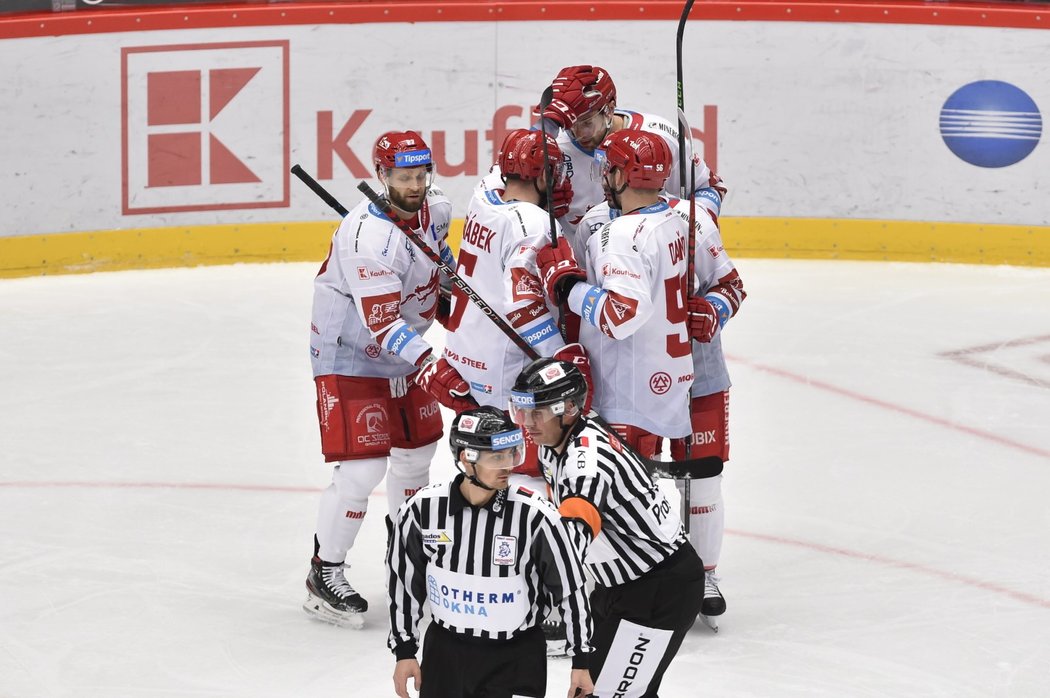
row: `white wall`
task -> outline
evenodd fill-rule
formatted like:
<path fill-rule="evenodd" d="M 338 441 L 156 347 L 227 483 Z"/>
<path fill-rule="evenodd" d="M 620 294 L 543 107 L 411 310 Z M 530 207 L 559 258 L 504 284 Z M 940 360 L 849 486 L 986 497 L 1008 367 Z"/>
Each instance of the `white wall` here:
<path fill-rule="evenodd" d="M 289 205 L 284 204 L 286 161 L 324 175 L 324 153 L 331 153 L 333 181 L 322 179 L 347 205 L 357 199 L 356 176 L 330 147 L 319 146 L 319 126 L 330 113 L 332 135 L 363 110 L 371 110 L 346 146 L 367 166 L 372 141 L 387 128 L 419 128 L 434 146 L 435 131 L 445 132 L 449 160 L 460 163 L 470 131 L 475 133 L 474 166 L 464 175 L 439 177 L 462 215 L 470 187 L 492 159 L 486 135 L 500 106 L 530 106 L 562 65 L 592 61 L 609 69 L 617 82 L 621 106 L 673 116 L 675 107 L 674 22 L 477 22 L 233 28 L 0 40 L 0 198 L 0 236 L 150 227 L 323 219 L 331 212 L 293 178 Z M 712 134 L 714 118 L 703 119 L 703 106 L 717 106 L 718 168 L 734 190 L 727 209 L 735 216 L 858 218 L 1050 225 L 1050 147 L 1045 137 L 1027 158 L 1009 167 L 986 169 L 963 162 L 947 148 L 939 132 L 939 113 L 949 95 L 967 83 L 988 78 L 1012 83 L 1028 93 L 1044 114 L 1050 113 L 1050 35 L 1047 31 L 901 25 L 811 24 L 797 22 L 692 22 L 687 29 L 686 102 L 691 125 Z M 237 69 L 261 68 L 206 127 L 259 177 L 259 183 L 146 187 L 146 139 L 194 128 L 146 124 L 146 73 Z M 234 208 L 126 214 L 122 208 L 123 168 L 122 49 L 127 49 L 127 110 L 129 206 L 137 211 L 232 204 Z M 270 41 L 274 46 L 147 51 L 138 48 Z M 285 132 L 282 41 L 288 43 L 288 124 Z M 506 119 L 507 128 L 527 125 L 527 115 Z"/>

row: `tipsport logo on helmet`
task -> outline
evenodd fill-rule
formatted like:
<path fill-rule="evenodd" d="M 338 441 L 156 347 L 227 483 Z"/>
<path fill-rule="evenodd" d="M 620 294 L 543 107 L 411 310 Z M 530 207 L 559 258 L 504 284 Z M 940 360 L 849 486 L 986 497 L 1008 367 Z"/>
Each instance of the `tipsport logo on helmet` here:
<path fill-rule="evenodd" d="M 431 156 L 431 152 L 428 148 L 424 150 L 407 151 L 395 153 L 395 167 L 412 167 L 428 165 L 432 164 Z"/>
<path fill-rule="evenodd" d="M 949 96 L 940 112 L 940 133 L 946 145 L 957 157 L 973 165 L 986 168 L 1001 168 L 1016 164 L 1031 154 L 1040 140 L 1042 127 L 1041 114 L 1034 100 L 1023 90 L 1009 83 L 993 80 L 983 80 L 964 85 Z"/>

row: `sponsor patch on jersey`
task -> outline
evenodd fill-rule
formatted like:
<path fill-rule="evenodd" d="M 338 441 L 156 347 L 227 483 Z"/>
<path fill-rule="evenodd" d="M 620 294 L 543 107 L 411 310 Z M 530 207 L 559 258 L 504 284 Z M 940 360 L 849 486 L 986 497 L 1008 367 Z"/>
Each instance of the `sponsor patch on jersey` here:
<path fill-rule="evenodd" d="M 476 392 L 487 394 L 492 394 L 494 389 L 492 385 L 478 383 L 478 382 L 471 381 L 470 384 L 471 391 Z"/>
<path fill-rule="evenodd" d="M 367 309 L 366 321 L 372 331 L 377 332 L 384 328 L 398 318 L 401 299 L 400 293 L 395 292 L 362 298 L 361 303 L 363 308 Z"/>
<path fill-rule="evenodd" d="M 608 263 L 604 263 L 601 270 L 603 277 L 621 277 L 635 279 L 641 279 L 641 275 L 631 270 L 613 266 Z"/>
<path fill-rule="evenodd" d="M 651 391 L 655 394 L 660 395 L 667 393 L 670 389 L 672 385 L 672 380 L 669 374 L 662 372 L 657 372 L 651 375 L 649 383 Z"/>
<path fill-rule="evenodd" d="M 423 544 L 428 545 L 442 545 L 451 544 L 453 541 L 446 530 L 430 529 L 432 530 L 425 530 L 421 532 L 422 540 Z"/>
<path fill-rule="evenodd" d="M 543 289 L 540 281 L 536 276 L 525 269 L 519 267 L 511 268 L 512 296 L 514 302 L 527 299 L 532 300 L 541 300 L 544 298 Z"/>
<path fill-rule="evenodd" d="M 506 536 L 498 535 L 494 537 L 493 546 L 493 565 L 509 566 L 515 563 L 517 556 L 517 538 L 514 536 Z"/>

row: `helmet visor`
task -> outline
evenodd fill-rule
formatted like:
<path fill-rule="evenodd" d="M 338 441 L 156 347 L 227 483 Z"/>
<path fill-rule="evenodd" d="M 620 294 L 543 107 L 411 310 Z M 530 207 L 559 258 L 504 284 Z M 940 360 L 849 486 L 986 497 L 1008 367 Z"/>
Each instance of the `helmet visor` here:
<path fill-rule="evenodd" d="M 541 424 L 565 414 L 566 403 L 562 401 L 551 404 L 540 406 L 535 406 L 535 396 L 531 393 L 512 391 L 509 412 L 512 421 L 520 426 Z"/>

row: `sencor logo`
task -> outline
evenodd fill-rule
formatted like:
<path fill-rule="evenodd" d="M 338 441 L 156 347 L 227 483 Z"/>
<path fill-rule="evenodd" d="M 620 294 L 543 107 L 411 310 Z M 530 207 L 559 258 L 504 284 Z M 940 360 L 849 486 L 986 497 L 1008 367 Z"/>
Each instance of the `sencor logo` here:
<path fill-rule="evenodd" d="M 940 113 L 940 132 L 945 143 L 956 156 L 973 165 L 989 168 L 1005 167 L 1021 161 L 1033 151 L 1041 137 L 1042 121 L 1038 107 L 1028 94 L 1012 84 L 994 80 L 982 80 L 965 85 L 957 90 L 947 99 Z"/>

